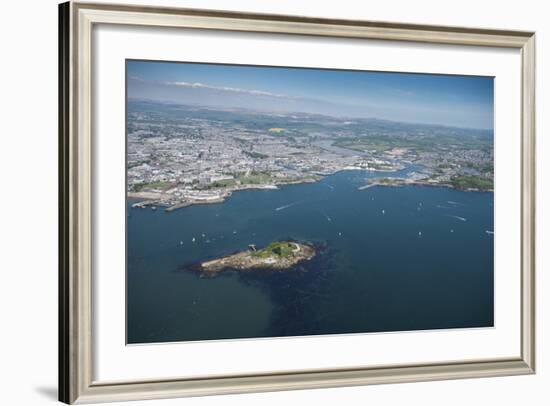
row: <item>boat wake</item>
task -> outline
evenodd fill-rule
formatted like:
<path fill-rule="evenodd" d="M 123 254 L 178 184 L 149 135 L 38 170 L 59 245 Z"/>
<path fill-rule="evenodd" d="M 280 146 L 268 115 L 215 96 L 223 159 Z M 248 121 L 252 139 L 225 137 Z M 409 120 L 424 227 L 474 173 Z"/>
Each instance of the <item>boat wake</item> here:
<path fill-rule="evenodd" d="M 331 222 L 332 220 L 332 218 L 325 213 L 324 212 L 320 212 L 321 215 L 325 217 L 328 222 Z"/>
<path fill-rule="evenodd" d="M 296 205 L 302 202 L 303 201 L 298 201 L 296 202 L 295 202 L 285 205 L 275 208 L 275 211 L 279 211 L 284 210 L 291 207 Z"/>
<path fill-rule="evenodd" d="M 446 215 L 449 217 L 457 219 L 464 222 L 468 220 L 466 218 L 454 215 Z"/>
<path fill-rule="evenodd" d="M 369 183 L 363 186 L 358 187 L 358 190 L 365 190 L 372 187 L 378 186 L 378 184 L 376 183 Z"/>

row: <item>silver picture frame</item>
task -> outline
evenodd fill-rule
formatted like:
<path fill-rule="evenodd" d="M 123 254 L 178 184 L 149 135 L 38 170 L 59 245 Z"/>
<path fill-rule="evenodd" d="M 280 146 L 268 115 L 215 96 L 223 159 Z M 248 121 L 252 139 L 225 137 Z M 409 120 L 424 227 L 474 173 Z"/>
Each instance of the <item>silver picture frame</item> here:
<path fill-rule="evenodd" d="M 59 400 L 68 404 L 209 395 L 392 383 L 530 374 L 535 373 L 535 33 L 527 32 L 314 18 L 204 10 L 70 2 L 59 5 L 59 346 Z M 467 359 L 452 363 L 406 364 L 315 370 L 285 371 L 248 375 L 162 379 L 120 382 L 97 382 L 93 380 L 92 309 L 92 120 L 92 28 L 98 24 L 201 29 L 255 33 L 277 33 L 316 36 L 512 48 L 521 51 L 521 169 L 521 232 L 521 324 L 521 355 L 515 358 L 475 360 Z"/>

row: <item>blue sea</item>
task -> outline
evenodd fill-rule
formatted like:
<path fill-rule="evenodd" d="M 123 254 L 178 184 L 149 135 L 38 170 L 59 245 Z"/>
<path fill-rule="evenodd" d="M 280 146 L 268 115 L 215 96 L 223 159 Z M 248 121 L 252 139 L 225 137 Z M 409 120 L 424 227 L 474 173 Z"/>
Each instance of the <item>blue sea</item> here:
<path fill-rule="evenodd" d="M 405 175 L 409 169 L 398 173 L 381 173 L 362 171 L 343 171 L 327 177 L 320 182 L 285 186 L 277 190 L 252 190 L 235 192 L 224 204 L 196 205 L 168 213 L 161 209 L 134 209 L 128 201 L 127 236 L 127 343 L 143 343 L 269 337 L 481 327 L 493 327 L 493 192 L 465 192 L 447 188 L 418 186 L 392 187 L 375 186 L 364 190 L 357 190 L 372 178 Z M 244 250 L 252 243 L 262 248 L 273 240 L 291 239 L 315 244 L 319 251 L 314 259 L 286 272 L 263 271 L 247 272 L 227 271 L 214 278 L 203 278 L 188 269 L 193 264 Z"/>

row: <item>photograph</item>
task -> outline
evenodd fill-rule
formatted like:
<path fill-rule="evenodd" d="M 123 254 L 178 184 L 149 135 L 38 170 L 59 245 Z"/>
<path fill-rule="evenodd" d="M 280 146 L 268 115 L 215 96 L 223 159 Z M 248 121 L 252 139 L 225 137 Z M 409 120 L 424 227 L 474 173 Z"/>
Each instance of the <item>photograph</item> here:
<path fill-rule="evenodd" d="M 332 12 L 323 13 L 318 2 L 311 10 L 268 6 L 222 9 L 176 4 L 168 0 L 165 4 L 117 4 L 71 1 L 58 5 L 58 104 L 40 103 L 58 112 L 50 118 L 58 124 L 57 151 L 45 155 L 57 158 L 57 216 L 45 216 L 43 210 L 24 210 L 47 220 L 57 219 L 57 351 L 40 351 L 57 356 L 58 400 L 68 404 L 132 401 L 211 396 L 223 400 L 290 399 L 283 391 L 312 393 L 345 395 L 361 393 L 387 403 L 389 394 L 400 392 L 395 402 L 447 396 L 450 384 L 464 386 L 456 403 L 502 403 L 531 392 L 538 377 L 538 290 L 537 210 L 540 143 L 535 143 L 537 119 L 545 107 L 536 109 L 537 47 L 542 20 L 529 19 L 518 6 L 506 23 L 502 13 L 464 7 L 427 17 L 425 11 L 438 8 L 379 3 L 388 13 L 340 2 Z M 41 185 L 34 170 L 29 183 L 11 168 L 12 177 L 36 197 L 17 201 L 36 204 Z M 44 120 L 28 120 L 28 107 L 20 123 L 33 124 L 41 140 Z M 489 387 L 515 381 L 526 384 L 503 392 Z M 19 151 L 30 151 L 24 141 L 22 147 L 7 149 L 20 161 Z M 37 65 L 23 61 L 18 68 L 30 79 L 28 69 Z"/>
<path fill-rule="evenodd" d="M 439 74 L 246 65 L 126 59 L 126 344 L 136 344 L 398 332 L 426 330 L 494 328 L 494 77 Z"/>

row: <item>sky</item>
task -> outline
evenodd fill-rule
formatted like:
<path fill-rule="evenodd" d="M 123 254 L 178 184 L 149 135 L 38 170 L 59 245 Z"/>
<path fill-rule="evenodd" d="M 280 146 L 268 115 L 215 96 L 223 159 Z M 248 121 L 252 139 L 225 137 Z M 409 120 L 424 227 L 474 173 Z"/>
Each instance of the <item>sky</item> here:
<path fill-rule="evenodd" d="M 127 64 L 128 99 L 144 99 L 225 108 L 242 108 L 283 113 L 294 112 L 316 113 L 341 117 L 374 118 L 405 122 L 435 124 L 468 128 L 493 129 L 494 86 L 492 77 L 398 73 L 320 69 L 288 68 L 235 65 L 146 61 L 129 60 Z"/>

